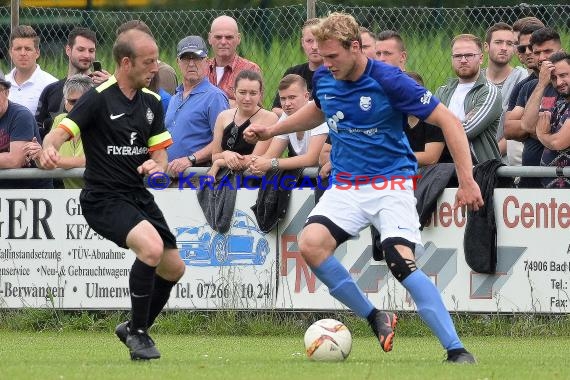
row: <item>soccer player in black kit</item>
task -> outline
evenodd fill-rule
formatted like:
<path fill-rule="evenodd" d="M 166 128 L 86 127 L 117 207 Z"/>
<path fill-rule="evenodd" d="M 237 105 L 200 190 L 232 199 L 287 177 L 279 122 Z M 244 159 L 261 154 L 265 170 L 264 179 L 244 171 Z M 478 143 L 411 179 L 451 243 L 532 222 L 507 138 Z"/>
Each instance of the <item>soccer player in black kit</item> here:
<path fill-rule="evenodd" d="M 132 360 L 146 360 L 159 358 L 160 354 L 147 331 L 168 300 L 172 288 L 184 273 L 185 266 L 179 255 L 175 239 L 153 197 L 144 186 L 143 176 L 166 171 L 167 163 L 166 148 L 173 142 L 164 125 L 164 116 L 159 96 L 146 89 L 158 69 L 158 47 L 153 37 L 143 31 L 132 29 L 119 34 L 112 49 L 116 65 L 116 73 L 110 79 L 83 95 L 73 109 L 61 123 L 46 136 L 40 158 L 41 168 L 50 169 L 56 168 L 59 158 L 58 150 L 62 143 L 81 132 L 86 159 L 85 186 L 80 195 L 80 201 L 85 219 L 96 232 L 124 248 L 130 248 L 137 256 L 130 272 L 129 283 L 131 298 L 131 319 L 118 325 L 115 332 L 121 341 L 129 348 Z"/>

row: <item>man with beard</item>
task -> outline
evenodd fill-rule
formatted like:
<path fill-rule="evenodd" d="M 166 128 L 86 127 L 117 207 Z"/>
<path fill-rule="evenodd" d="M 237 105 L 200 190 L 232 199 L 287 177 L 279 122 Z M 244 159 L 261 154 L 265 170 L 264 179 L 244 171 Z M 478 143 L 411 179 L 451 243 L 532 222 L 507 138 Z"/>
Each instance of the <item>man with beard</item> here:
<path fill-rule="evenodd" d="M 452 56 L 452 66 L 458 78 L 452 78 L 437 90 L 435 95 L 445 105 L 460 119 L 466 132 L 474 162 L 481 163 L 491 159 L 501 159 L 496 138 L 497 128 L 502 111 L 500 92 L 496 86 L 488 81 L 481 71 L 481 66 L 483 59 L 481 39 L 471 34 L 462 34 L 454 37 L 451 44 Z M 452 162 L 451 156 L 446 147 L 439 162 Z"/>
<path fill-rule="evenodd" d="M 37 110 L 35 116 L 42 138 L 50 131 L 55 116 L 65 111 L 64 106 L 63 87 L 68 78 L 76 74 L 82 74 L 89 75 L 92 79 L 95 86 L 99 85 L 108 79 L 109 73 L 103 70 L 90 73 L 91 66 L 95 58 L 97 40 L 95 32 L 89 29 L 81 27 L 76 27 L 69 33 L 65 51 L 68 58 L 68 71 L 66 77 L 45 87 L 40 96 Z"/>
<path fill-rule="evenodd" d="M 505 114 L 503 129 L 504 136 L 507 140 L 507 154 L 508 164 L 512 166 L 521 166 L 522 162 L 523 141 L 529 136 L 521 127 L 521 121 L 524 110 L 524 105 L 517 106 L 517 100 L 521 89 L 526 83 L 535 79 L 538 77 L 537 65 L 534 60 L 534 56 L 529 42 L 531 36 L 534 31 L 544 27 L 544 25 L 539 19 L 531 18 L 521 28 L 517 34 L 515 27 L 518 21 L 513 24 L 513 29 L 517 38 L 518 43 L 517 48 L 517 54 L 521 63 L 527 68 L 529 75 L 514 86 L 512 91 L 508 100 L 507 112 Z"/>
<path fill-rule="evenodd" d="M 543 111 L 550 111 L 554 106 L 556 101 L 557 95 L 556 91 L 551 84 L 551 75 L 553 66 L 549 59 L 552 54 L 560 50 L 562 46 L 559 34 L 551 28 L 547 27 L 536 30 L 533 32 L 529 41 L 537 67 L 538 79 L 530 81 L 522 87 L 517 100 L 517 107 L 522 108 L 522 115 L 520 123 L 521 129 L 529 135 L 524 141 L 524 145 L 522 157 L 522 166 L 540 166 L 540 162 L 544 148 L 542 144 L 536 137 L 536 128 L 538 117 L 539 109 Z M 526 177 L 522 177 L 519 186 L 525 188 L 537 188 L 542 187 L 541 178 Z"/>
<path fill-rule="evenodd" d="M 498 87 L 501 93 L 502 99 L 502 111 L 497 133 L 497 140 L 501 154 L 504 158 L 507 153 L 507 142 L 503 135 L 504 116 L 508 106 L 508 101 L 514 86 L 528 75 L 527 71 L 521 66 L 514 68 L 509 64 L 515 52 L 515 40 L 513 30 L 511 26 L 502 22 L 493 25 L 487 29 L 484 49 L 488 54 L 488 67 L 481 70 L 487 79 Z"/>
<path fill-rule="evenodd" d="M 570 55 L 565 52 L 561 51 L 552 55 L 549 59 L 552 65 L 552 70 L 551 83 L 555 88 L 559 95 L 551 112 L 540 112 L 536 132 L 538 139 L 545 146 L 541 159 L 541 166 L 547 166 L 561 168 L 570 166 Z M 570 188 L 570 178 L 560 177 L 554 178 L 543 178 L 543 185 L 547 188 Z"/>

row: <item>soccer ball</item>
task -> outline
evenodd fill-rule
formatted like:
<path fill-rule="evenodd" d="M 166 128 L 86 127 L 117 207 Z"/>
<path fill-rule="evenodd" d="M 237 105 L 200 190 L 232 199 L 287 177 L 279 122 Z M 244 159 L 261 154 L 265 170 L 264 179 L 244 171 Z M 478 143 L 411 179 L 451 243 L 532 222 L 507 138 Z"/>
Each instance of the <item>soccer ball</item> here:
<path fill-rule="evenodd" d="M 347 327 L 340 321 L 333 319 L 321 319 L 312 324 L 306 331 L 304 336 L 304 340 L 307 357 L 312 360 L 319 361 L 341 361 L 346 359 L 350 355 L 352 344 L 352 339 L 351 334 Z"/>

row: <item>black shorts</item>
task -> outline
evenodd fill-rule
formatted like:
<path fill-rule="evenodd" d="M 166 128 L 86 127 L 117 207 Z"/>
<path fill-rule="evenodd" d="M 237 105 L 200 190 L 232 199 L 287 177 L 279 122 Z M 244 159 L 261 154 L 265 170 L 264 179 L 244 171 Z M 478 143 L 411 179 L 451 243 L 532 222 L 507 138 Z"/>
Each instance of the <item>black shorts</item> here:
<path fill-rule="evenodd" d="M 175 235 L 171 232 L 161 211 L 155 202 L 152 194 L 145 189 L 138 190 L 126 193 L 91 190 L 83 189 L 80 195 L 80 201 L 83 215 L 90 227 L 101 236 L 112 241 L 122 248 L 127 248 L 126 239 L 129 232 L 139 223 L 144 220 L 149 221 L 155 228 L 163 240 L 164 248 L 177 248 Z"/>

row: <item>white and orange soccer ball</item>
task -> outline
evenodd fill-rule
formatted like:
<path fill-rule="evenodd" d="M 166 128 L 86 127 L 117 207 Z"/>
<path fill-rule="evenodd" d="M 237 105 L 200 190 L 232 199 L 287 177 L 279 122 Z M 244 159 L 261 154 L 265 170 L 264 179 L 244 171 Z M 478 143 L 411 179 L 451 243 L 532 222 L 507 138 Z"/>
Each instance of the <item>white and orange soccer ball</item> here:
<path fill-rule="evenodd" d="M 307 357 L 312 360 L 319 361 L 341 361 L 346 359 L 350 354 L 352 346 L 352 337 L 350 332 L 346 326 L 340 321 L 333 319 L 322 319 L 313 323 L 306 331 L 304 336 L 304 340 Z"/>

